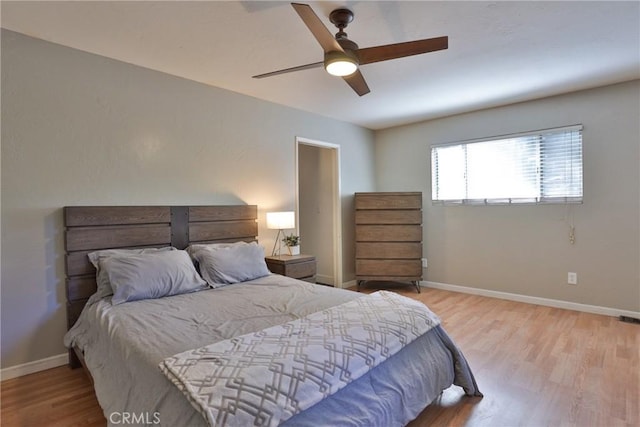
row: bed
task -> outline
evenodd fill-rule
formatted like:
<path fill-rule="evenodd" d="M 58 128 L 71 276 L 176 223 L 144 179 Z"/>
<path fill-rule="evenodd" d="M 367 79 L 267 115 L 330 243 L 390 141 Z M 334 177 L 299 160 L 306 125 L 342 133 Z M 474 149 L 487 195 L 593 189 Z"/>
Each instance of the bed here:
<path fill-rule="evenodd" d="M 84 366 L 92 379 L 98 400 L 109 425 L 129 424 L 179 426 L 230 425 L 267 425 L 314 426 L 322 425 L 401 426 L 414 418 L 445 389 L 456 383 L 469 395 L 481 396 L 465 358 L 425 306 L 388 293 L 366 296 L 352 291 L 330 288 L 264 272 L 259 262 L 238 270 L 241 278 L 246 271 L 258 270 L 229 285 L 210 285 L 204 258 L 193 257 L 201 264 L 196 280 L 200 287 L 159 298 L 127 296 L 114 287 L 113 294 L 101 294 L 101 275 L 94 265 L 106 266 L 107 261 L 116 263 L 135 258 L 103 257 L 100 265 L 92 254 L 123 250 L 160 252 L 138 258 L 160 262 L 171 257 L 182 260 L 184 249 L 205 251 L 226 251 L 227 246 L 255 253 L 257 230 L 257 206 L 159 206 L 65 207 L 65 235 L 69 332 L 65 336 L 72 367 Z M 362 321 L 367 315 L 382 323 L 381 330 L 400 328 L 389 334 L 379 352 L 362 358 L 364 367 L 346 369 L 333 359 L 351 357 L 362 350 L 351 345 L 349 352 L 335 352 L 335 344 L 327 344 L 326 331 L 345 330 L 349 323 L 349 337 L 356 333 L 371 334 L 369 322 Z M 304 368 L 274 362 L 254 363 L 259 345 L 272 350 L 272 333 L 298 342 L 294 347 L 289 340 L 284 347 L 296 349 L 287 363 L 304 363 Z M 431 324 L 426 332 L 416 331 L 409 341 L 403 332 L 414 327 L 400 326 L 396 319 L 378 319 L 391 303 L 416 312 L 417 318 Z M 200 367 L 213 363 L 222 373 L 218 355 L 247 344 L 250 364 L 243 353 L 231 366 L 235 376 L 240 365 L 244 376 L 218 378 Z M 326 333 L 319 346 L 310 346 L 306 331 Z M 401 335 L 402 347 L 392 347 L 390 335 Z M 326 382 L 327 371 L 336 371 L 337 385 Z M 261 382 L 262 375 L 268 375 L 268 385 L 259 390 L 252 382 Z M 333 355 L 321 360 L 323 348 Z M 279 388 L 273 387 L 275 365 Z M 232 387 L 233 399 L 222 394 Z M 361 306 L 369 307 L 369 314 L 359 311 Z M 358 376 L 344 378 L 357 370 Z"/>

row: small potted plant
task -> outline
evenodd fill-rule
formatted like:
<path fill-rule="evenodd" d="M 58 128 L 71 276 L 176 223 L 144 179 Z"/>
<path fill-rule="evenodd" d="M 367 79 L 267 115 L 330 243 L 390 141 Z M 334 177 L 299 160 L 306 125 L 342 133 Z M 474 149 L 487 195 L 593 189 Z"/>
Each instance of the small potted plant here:
<path fill-rule="evenodd" d="M 285 236 L 282 240 L 287 247 L 288 251 L 290 255 L 299 255 L 300 253 L 300 236 L 299 236 L 292 234 L 290 235 L 285 235 Z"/>

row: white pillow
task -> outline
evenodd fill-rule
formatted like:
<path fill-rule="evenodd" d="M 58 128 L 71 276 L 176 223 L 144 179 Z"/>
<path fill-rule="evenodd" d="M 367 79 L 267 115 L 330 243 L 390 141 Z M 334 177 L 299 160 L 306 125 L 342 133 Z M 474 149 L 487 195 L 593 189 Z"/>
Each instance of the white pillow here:
<path fill-rule="evenodd" d="M 204 247 L 192 252 L 192 256 L 199 264 L 200 272 L 202 276 L 212 288 L 217 288 L 231 284 L 251 280 L 269 275 L 270 273 L 266 265 L 264 257 L 264 249 L 255 242 L 249 243 L 243 242 L 239 242 L 231 245 L 213 246 Z"/>
<path fill-rule="evenodd" d="M 207 284 L 198 274 L 189 256 L 186 251 L 176 250 L 126 256 L 108 257 L 102 258 L 99 262 L 100 268 L 106 272 L 113 292 L 112 304 L 117 305 L 125 302 L 146 299 L 152 299 L 202 290 L 207 288 Z"/>

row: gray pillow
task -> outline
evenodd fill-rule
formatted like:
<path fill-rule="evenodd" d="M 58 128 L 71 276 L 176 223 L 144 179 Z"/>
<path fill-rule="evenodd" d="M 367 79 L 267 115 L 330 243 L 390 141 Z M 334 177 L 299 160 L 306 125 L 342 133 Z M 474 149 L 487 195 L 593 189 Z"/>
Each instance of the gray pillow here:
<path fill-rule="evenodd" d="M 117 305 L 125 302 L 146 299 L 152 299 L 202 290 L 207 288 L 207 284 L 198 274 L 191 260 L 186 251 L 176 250 L 126 256 L 107 257 L 100 260 L 100 268 L 106 272 L 113 291 L 112 305 Z"/>
<path fill-rule="evenodd" d="M 196 252 L 203 249 L 214 248 L 214 249 L 219 248 L 234 246 L 246 245 L 249 243 L 242 241 L 237 242 L 227 243 L 219 243 L 197 244 L 192 244 L 188 246 L 185 250 L 189 253 L 190 256 L 194 257 Z"/>
<path fill-rule="evenodd" d="M 96 293 L 92 295 L 86 305 L 90 305 L 98 300 L 113 294 L 113 291 L 109 282 L 109 278 L 104 270 L 100 268 L 100 260 L 109 257 L 125 257 L 135 255 L 154 253 L 160 252 L 173 251 L 178 250 L 173 247 L 164 247 L 162 248 L 121 249 L 110 249 L 91 252 L 87 255 L 90 261 L 96 269 L 96 277 L 97 289 Z"/>
<path fill-rule="evenodd" d="M 264 257 L 264 249 L 255 242 L 250 243 L 242 242 L 236 244 L 230 245 L 203 247 L 191 254 L 199 264 L 201 275 L 212 288 L 217 288 L 231 284 L 255 279 L 271 274 L 266 265 Z"/>

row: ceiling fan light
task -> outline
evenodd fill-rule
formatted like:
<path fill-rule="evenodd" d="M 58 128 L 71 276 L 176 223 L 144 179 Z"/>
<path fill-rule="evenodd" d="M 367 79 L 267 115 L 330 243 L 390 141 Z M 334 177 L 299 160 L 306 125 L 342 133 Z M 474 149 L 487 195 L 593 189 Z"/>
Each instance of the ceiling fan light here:
<path fill-rule="evenodd" d="M 325 68 L 328 73 L 335 76 L 347 76 L 353 74 L 358 68 L 358 64 L 355 59 L 342 52 L 330 52 L 325 55 Z"/>

